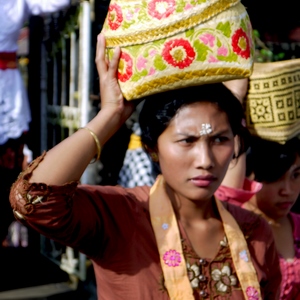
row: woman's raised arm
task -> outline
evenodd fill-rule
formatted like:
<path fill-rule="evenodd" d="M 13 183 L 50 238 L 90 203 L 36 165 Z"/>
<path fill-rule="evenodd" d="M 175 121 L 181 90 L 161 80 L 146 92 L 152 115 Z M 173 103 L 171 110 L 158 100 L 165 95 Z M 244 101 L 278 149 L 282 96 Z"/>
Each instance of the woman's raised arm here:
<path fill-rule="evenodd" d="M 93 119 L 85 126 L 93 131 L 98 138 L 101 146 L 102 147 L 109 138 L 115 133 L 131 114 L 134 110 L 134 103 L 124 100 L 117 79 L 117 72 L 120 55 L 120 48 L 116 48 L 113 58 L 108 63 L 105 50 L 105 39 L 103 35 L 99 33 L 97 42 L 96 59 L 95 60 L 100 81 L 101 109 L 94 119 Z M 93 137 L 88 130 L 81 129 L 61 142 L 50 150 L 48 152 L 44 159 L 33 172 L 30 182 L 42 182 L 51 185 L 60 185 L 71 181 L 75 181 L 79 180 L 86 167 L 97 153 L 97 146 Z"/>

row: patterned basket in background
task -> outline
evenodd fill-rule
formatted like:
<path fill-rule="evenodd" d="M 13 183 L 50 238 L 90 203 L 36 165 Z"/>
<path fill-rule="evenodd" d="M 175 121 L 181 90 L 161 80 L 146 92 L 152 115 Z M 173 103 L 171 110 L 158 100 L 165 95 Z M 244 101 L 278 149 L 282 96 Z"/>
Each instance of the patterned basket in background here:
<path fill-rule="evenodd" d="M 292 138 L 300 135 L 300 59 L 293 59 L 289 60 L 275 62 L 254 63 L 253 73 L 250 77 L 248 95 L 245 101 L 245 107 L 247 126 L 252 134 L 268 140 L 283 143 Z"/>

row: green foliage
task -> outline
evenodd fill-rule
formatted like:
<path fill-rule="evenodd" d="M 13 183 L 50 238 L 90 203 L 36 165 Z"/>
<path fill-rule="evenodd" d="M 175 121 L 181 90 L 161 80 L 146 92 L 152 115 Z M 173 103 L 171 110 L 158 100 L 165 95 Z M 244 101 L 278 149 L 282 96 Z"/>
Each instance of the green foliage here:
<path fill-rule="evenodd" d="M 285 59 L 285 53 L 283 52 L 277 53 L 273 53 L 265 44 L 260 38 L 260 34 L 259 34 L 258 30 L 253 30 L 253 34 L 255 46 L 255 61 L 258 62 L 264 62 L 279 61 Z"/>

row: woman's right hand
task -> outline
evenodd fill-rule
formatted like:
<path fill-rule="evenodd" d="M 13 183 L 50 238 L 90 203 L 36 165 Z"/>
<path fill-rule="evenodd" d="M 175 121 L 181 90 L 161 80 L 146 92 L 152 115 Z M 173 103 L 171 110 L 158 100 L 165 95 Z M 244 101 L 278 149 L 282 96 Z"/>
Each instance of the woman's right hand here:
<path fill-rule="evenodd" d="M 117 76 L 118 72 L 118 68 L 121 52 L 120 47 L 116 47 L 111 61 L 108 60 L 106 53 L 106 47 L 104 34 L 100 33 L 97 38 L 97 43 L 96 58 L 95 60 L 99 77 L 101 105 L 101 111 L 105 110 L 106 113 L 112 113 L 114 117 L 119 116 L 121 124 L 123 122 L 131 115 L 135 108 L 134 102 L 125 100 L 123 96 L 119 85 Z"/>
<path fill-rule="evenodd" d="M 118 82 L 117 75 L 118 67 L 120 56 L 120 48 L 116 48 L 115 52 L 111 61 L 109 62 L 106 56 L 104 35 L 100 34 L 98 37 L 96 56 L 95 60 L 100 79 L 101 108 L 97 115 L 89 122 L 83 125 L 90 129 L 97 137 L 101 147 L 111 138 L 124 123 L 134 110 L 137 101 L 128 101 L 124 99 Z M 35 170 L 31 178 L 31 182 L 42 182 L 53 185 L 60 185 L 72 181 L 79 180 L 90 161 L 98 154 L 96 144 L 92 135 L 86 130 L 79 130 L 62 141 L 49 151 L 39 166 Z"/>

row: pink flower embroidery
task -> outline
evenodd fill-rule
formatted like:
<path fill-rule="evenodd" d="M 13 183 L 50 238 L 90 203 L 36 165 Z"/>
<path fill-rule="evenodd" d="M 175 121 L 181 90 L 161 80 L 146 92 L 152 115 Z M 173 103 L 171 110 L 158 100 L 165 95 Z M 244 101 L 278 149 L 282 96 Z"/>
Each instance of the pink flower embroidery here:
<path fill-rule="evenodd" d="M 211 54 L 208 60 L 209 63 L 214 63 L 220 61 L 217 59 L 212 55 Z"/>
<path fill-rule="evenodd" d="M 162 52 L 162 56 L 167 63 L 173 66 L 178 68 L 183 69 L 187 67 L 194 61 L 196 54 L 193 48 L 189 42 L 189 41 L 182 39 L 173 39 L 165 43 L 164 48 Z"/>
<path fill-rule="evenodd" d="M 189 3 L 187 3 L 184 9 L 184 10 L 188 10 L 192 8 L 193 6 Z"/>
<path fill-rule="evenodd" d="M 153 17 L 159 20 L 168 17 L 174 12 L 176 3 L 175 0 L 153 0 L 149 2 L 148 7 L 148 13 Z"/>
<path fill-rule="evenodd" d="M 179 266 L 180 263 L 182 259 L 180 253 L 175 250 L 169 250 L 168 252 L 167 250 L 163 256 L 163 259 L 166 265 L 168 265 L 170 267 L 174 267 Z"/>
<path fill-rule="evenodd" d="M 155 73 L 155 69 L 152 67 L 151 67 L 148 74 L 149 75 L 151 76 L 152 75 Z"/>
<path fill-rule="evenodd" d="M 120 6 L 116 4 L 113 4 L 109 6 L 108 13 L 108 21 L 109 27 L 113 30 L 115 30 L 119 28 L 123 20 L 123 18 L 122 11 Z"/>
<path fill-rule="evenodd" d="M 213 47 L 214 46 L 215 38 L 212 34 L 207 33 L 202 35 L 199 38 L 205 45 L 209 45 L 209 47 Z"/>
<path fill-rule="evenodd" d="M 133 17 L 133 13 L 128 11 L 126 15 L 126 19 L 130 21 Z"/>
<path fill-rule="evenodd" d="M 149 51 L 149 55 L 152 57 L 156 55 L 158 51 L 153 49 L 154 50 L 151 50 Z"/>
<path fill-rule="evenodd" d="M 248 59 L 250 56 L 250 48 L 249 39 L 245 32 L 244 32 L 242 28 L 241 28 L 237 30 L 236 31 L 232 37 L 232 45 L 234 52 L 241 56 L 243 58 Z"/>
<path fill-rule="evenodd" d="M 228 52 L 228 50 L 225 46 L 221 46 L 218 50 L 217 53 L 218 55 L 223 56 L 227 56 Z"/>
<path fill-rule="evenodd" d="M 125 82 L 130 79 L 133 73 L 133 66 L 132 59 L 128 53 L 122 52 L 120 58 L 118 70 L 118 78 L 121 82 Z"/>
<path fill-rule="evenodd" d="M 143 56 L 139 56 L 137 60 L 137 68 L 140 72 L 141 70 L 146 68 L 147 58 L 146 60 Z"/>
<path fill-rule="evenodd" d="M 259 299 L 259 295 L 257 290 L 253 287 L 249 287 L 251 286 L 247 287 L 246 292 L 247 297 L 248 295 L 248 300 L 257 300 Z"/>

